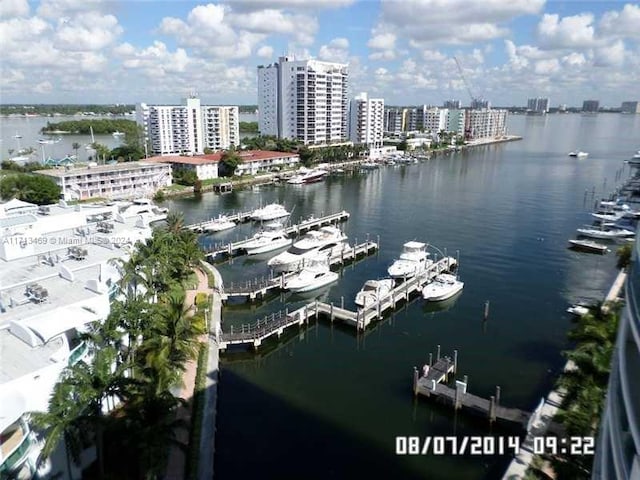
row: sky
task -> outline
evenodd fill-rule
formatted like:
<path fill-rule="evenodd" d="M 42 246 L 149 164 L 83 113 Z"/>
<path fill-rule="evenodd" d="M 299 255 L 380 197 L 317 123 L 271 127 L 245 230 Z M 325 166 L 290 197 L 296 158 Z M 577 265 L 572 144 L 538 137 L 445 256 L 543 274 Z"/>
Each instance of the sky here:
<path fill-rule="evenodd" d="M 441 105 L 445 99 L 458 99 L 469 105 L 471 96 L 487 98 L 495 106 L 525 106 L 529 97 L 549 96 L 551 105 L 581 106 L 584 99 L 599 99 L 601 106 L 619 107 L 623 100 L 640 100 L 640 4 L 621 1 L 470 0 L 228 0 L 223 2 L 80 0 L 0 0 L 0 103 L 123 103 L 178 104 L 193 90 L 205 104 L 257 104 L 257 66 L 272 63 L 285 54 L 349 64 L 350 94 L 366 92 L 390 105 Z"/>

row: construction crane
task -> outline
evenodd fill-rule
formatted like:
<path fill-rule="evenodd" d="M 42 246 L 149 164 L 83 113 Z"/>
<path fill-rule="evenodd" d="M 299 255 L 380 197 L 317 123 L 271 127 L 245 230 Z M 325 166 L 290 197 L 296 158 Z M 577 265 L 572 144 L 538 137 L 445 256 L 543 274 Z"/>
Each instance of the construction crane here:
<path fill-rule="evenodd" d="M 482 102 L 483 100 L 482 98 L 474 96 L 465 76 L 461 65 L 459 61 L 455 55 L 454 57 L 453 57 L 457 66 L 460 76 L 467 90 L 471 100 L 471 104 L 472 108 L 473 106 L 476 102 Z"/>

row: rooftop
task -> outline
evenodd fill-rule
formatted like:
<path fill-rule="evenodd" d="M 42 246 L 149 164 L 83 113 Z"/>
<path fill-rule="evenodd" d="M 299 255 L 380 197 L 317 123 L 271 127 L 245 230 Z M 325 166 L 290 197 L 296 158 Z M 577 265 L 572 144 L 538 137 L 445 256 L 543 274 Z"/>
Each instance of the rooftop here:
<path fill-rule="evenodd" d="M 162 164 L 160 162 L 138 161 L 140 162 L 128 162 L 106 165 L 97 165 L 89 167 L 73 168 L 68 169 L 63 167 L 54 169 L 40 170 L 35 171 L 35 173 L 59 178 L 64 176 L 90 174 L 107 173 L 120 171 L 135 170 L 147 167 L 154 167 Z"/>
<path fill-rule="evenodd" d="M 147 158 L 147 162 L 171 163 L 195 165 L 201 165 L 215 163 L 219 163 L 224 152 L 216 152 L 218 153 L 194 156 L 159 156 Z M 239 151 L 238 153 L 241 159 L 245 162 L 259 161 L 277 158 L 292 158 L 300 156 L 296 153 L 258 150 Z"/>
<path fill-rule="evenodd" d="M 0 330 L 0 349 L 3 353 L 2 360 L 0 363 L 0 385 L 40 369 L 56 362 L 51 360 L 51 356 L 63 346 L 62 338 L 35 348 L 31 347 L 27 343 L 13 335 L 8 329 Z"/>

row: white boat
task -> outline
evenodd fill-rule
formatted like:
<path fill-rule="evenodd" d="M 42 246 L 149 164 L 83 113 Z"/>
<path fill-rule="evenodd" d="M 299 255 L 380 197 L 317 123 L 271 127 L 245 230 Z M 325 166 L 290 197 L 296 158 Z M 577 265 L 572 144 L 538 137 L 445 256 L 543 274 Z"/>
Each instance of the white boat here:
<path fill-rule="evenodd" d="M 604 239 L 613 239 L 626 237 L 630 237 L 636 234 L 632 231 L 620 228 L 614 228 L 609 230 L 605 230 L 599 229 L 589 226 L 590 227 L 581 228 L 577 229 L 578 234 L 586 237 Z"/>
<path fill-rule="evenodd" d="M 214 219 L 207 223 L 204 229 L 209 232 L 217 232 L 227 230 L 235 227 L 236 223 L 228 218 L 228 217 L 223 215 L 219 215 L 218 217 Z"/>
<path fill-rule="evenodd" d="M 588 152 L 578 151 L 571 151 L 573 152 L 569 152 L 568 156 L 572 157 L 585 158 L 590 154 Z"/>
<path fill-rule="evenodd" d="M 423 271 L 427 266 L 431 265 L 432 261 L 428 259 L 429 254 L 426 250 L 426 244 L 421 242 L 411 241 L 404 244 L 403 251 L 398 259 L 394 261 L 392 265 L 388 269 L 388 274 L 393 278 L 410 278 Z"/>
<path fill-rule="evenodd" d="M 286 182 L 292 184 L 304 184 L 313 183 L 321 181 L 328 175 L 329 171 L 319 168 L 307 169 L 302 166 L 300 174 L 293 177 Z"/>
<path fill-rule="evenodd" d="M 266 224 L 263 230 L 255 234 L 251 240 L 243 246 L 243 247 L 248 255 L 255 255 L 268 252 L 282 248 L 291 244 L 292 240 L 287 235 L 281 223 Z"/>
<path fill-rule="evenodd" d="M 288 216 L 291 213 L 286 210 L 284 206 L 276 203 L 272 203 L 260 208 L 254 210 L 251 214 L 251 219 L 257 221 L 269 221 Z"/>
<path fill-rule="evenodd" d="M 604 245 L 595 241 L 585 240 L 581 240 L 573 239 L 569 241 L 570 247 L 579 250 L 603 254 L 610 250 Z"/>
<path fill-rule="evenodd" d="M 372 170 L 377 169 L 379 168 L 379 164 L 375 162 L 371 161 L 367 161 L 360 164 L 360 168 L 364 170 Z"/>
<path fill-rule="evenodd" d="M 122 132 L 115 130 L 112 134 L 112 136 L 117 138 L 118 137 L 124 136 L 125 134 L 126 133 Z"/>
<path fill-rule="evenodd" d="M 331 226 L 326 226 L 316 230 L 309 231 L 284 252 L 279 254 L 268 261 L 268 265 L 278 271 L 294 271 L 301 268 L 312 259 L 316 258 L 320 255 L 325 256 L 329 256 L 336 247 L 340 248 L 344 247 L 344 242 L 347 238 L 338 228 Z"/>
<path fill-rule="evenodd" d="M 582 305 L 577 304 L 571 306 L 567 308 L 567 312 L 571 314 L 579 316 L 583 316 L 589 313 L 589 309 L 586 307 Z"/>
<path fill-rule="evenodd" d="M 640 160 L 640 150 L 638 150 L 632 157 L 632 159 L 635 159 Z"/>
<path fill-rule="evenodd" d="M 619 220 L 625 216 L 626 211 L 602 211 L 590 214 L 594 217 L 599 220 L 606 221 L 615 222 Z"/>
<path fill-rule="evenodd" d="M 433 281 L 425 286 L 422 291 L 422 295 L 425 300 L 432 301 L 440 301 L 445 300 L 453 296 L 462 290 L 464 285 L 462 281 L 458 280 L 456 276 L 451 274 L 443 273 L 436 276 Z"/>
<path fill-rule="evenodd" d="M 390 278 L 375 280 L 370 280 L 366 281 L 361 289 L 357 294 L 355 300 L 355 304 L 362 307 L 366 307 L 367 305 L 375 303 L 380 299 L 386 296 L 393 288 L 396 281 Z"/>
<path fill-rule="evenodd" d="M 304 268 L 297 274 L 285 282 L 284 289 L 294 292 L 305 292 L 317 289 L 334 282 L 339 279 L 339 274 L 330 270 L 328 265 L 323 261 L 319 261 Z"/>

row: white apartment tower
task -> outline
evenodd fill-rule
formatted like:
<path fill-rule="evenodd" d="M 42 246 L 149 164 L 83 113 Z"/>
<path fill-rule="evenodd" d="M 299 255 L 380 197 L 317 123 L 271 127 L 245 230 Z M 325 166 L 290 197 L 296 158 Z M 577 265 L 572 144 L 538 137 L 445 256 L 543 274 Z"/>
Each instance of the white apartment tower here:
<path fill-rule="evenodd" d="M 423 110 L 423 119 L 422 124 L 425 132 L 430 132 L 437 133 L 443 130 L 447 130 L 447 123 L 449 110 L 445 108 L 446 109 L 435 107 L 431 108 Z"/>
<path fill-rule="evenodd" d="M 264 135 L 274 135 L 280 138 L 298 139 L 306 144 L 331 144 L 345 141 L 347 137 L 347 101 L 348 73 L 346 64 L 319 61 L 310 59 L 304 60 L 296 60 L 291 57 L 280 57 L 276 63 L 265 66 L 258 66 L 258 93 L 259 127 L 260 133 Z"/>
<path fill-rule="evenodd" d="M 215 150 L 226 149 L 240 144 L 239 131 L 239 112 L 237 106 L 201 106 L 200 99 L 192 96 L 186 99 L 185 105 L 173 106 L 138 104 L 136 108 L 136 122 L 144 128 L 145 143 L 149 145 L 151 150 L 148 154 L 163 155 L 177 155 L 182 154 L 199 155 L 203 154 L 206 147 Z"/>
<path fill-rule="evenodd" d="M 356 144 L 365 144 L 371 147 L 377 148 L 382 146 L 383 138 L 384 100 L 369 98 L 367 94 L 363 92 L 352 99 L 350 105 L 349 128 L 349 140 Z"/>

